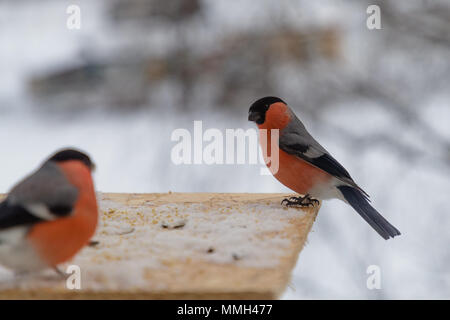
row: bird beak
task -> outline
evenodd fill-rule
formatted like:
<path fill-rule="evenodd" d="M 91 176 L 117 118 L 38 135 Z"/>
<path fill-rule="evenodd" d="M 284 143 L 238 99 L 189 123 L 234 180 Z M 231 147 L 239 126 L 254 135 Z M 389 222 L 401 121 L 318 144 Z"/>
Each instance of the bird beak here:
<path fill-rule="evenodd" d="M 253 121 L 257 123 L 262 119 L 260 114 L 256 112 L 249 112 L 248 119 L 249 121 Z"/>

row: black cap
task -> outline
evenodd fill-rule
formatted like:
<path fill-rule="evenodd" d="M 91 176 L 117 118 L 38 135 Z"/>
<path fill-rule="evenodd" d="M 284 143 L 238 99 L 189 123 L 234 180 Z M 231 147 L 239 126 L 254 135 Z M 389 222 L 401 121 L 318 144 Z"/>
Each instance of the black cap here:
<path fill-rule="evenodd" d="M 279 98 L 271 96 L 267 96 L 256 101 L 250 106 L 248 120 L 256 122 L 258 124 L 262 124 L 265 122 L 265 118 L 266 112 L 273 103 L 281 102 L 285 104 L 285 102 Z"/>
<path fill-rule="evenodd" d="M 92 169 L 91 170 L 95 168 L 95 164 L 91 161 L 90 157 L 83 152 L 75 149 L 64 149 L 57 152 L 52 156 L 47 161 L 61 162 L 73 160 L 77 160 L 83 162 L 88 168 Z"/>

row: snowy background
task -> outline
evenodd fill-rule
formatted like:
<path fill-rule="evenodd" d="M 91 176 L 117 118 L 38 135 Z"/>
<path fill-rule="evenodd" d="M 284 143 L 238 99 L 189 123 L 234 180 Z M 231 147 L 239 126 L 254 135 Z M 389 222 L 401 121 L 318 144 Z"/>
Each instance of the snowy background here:
<path fill-rule="evenodd" d="M 291 299 L 337 298 L 384 299 L 424 298 L 450 298 L 450 205 L 448 199 L 450 187 L 450 4 L 446 1 L 380 1 L 382 30 L 367 30 L 367 6 L 377 1 L 259 1 L 256 7 L 252 1 L 102 1 L 2 1 L 0 6 L 0 138 L 2 142 L 0 192 L 7 192 L 12 185 L 58 148 L 71 145 L 86 150 L 97 164 L 96 185 L 98 190 L 108 192 L 289 192 L 272 177 L 259 175 L 260 165 L 173 165 L 170 159 L 171 133 L 176 128 L 193 129 L 193 120 L 203 120 L 203 128 L 252 128 L 247 119 L 248 105 L 261 96 L 278 95 L 288 102 L 316 138 L 347 168 L 354 178 L 371 195 L 374 205 L 403 233 L 400 237 L 385 242 L 350 208 L 337 200 L 324 203 L 284 298 Z M 72 3 L 81 7 L 81 30 L 68 30 L 66 8 Z M 366 269 L 370 264 L 381 267 L 381 290 L 368 290 Z"/>

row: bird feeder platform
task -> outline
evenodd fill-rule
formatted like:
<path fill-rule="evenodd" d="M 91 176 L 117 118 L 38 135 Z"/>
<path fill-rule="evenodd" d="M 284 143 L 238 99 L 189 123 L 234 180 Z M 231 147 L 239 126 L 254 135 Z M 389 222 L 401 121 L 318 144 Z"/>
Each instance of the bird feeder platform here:
<path fill-rule="evenodd" d="M 282 294 L 289 282 L 291 272 L 305 243 L 321 204 L 306 208 L 285 208 L 279 203 L 289 194 L 240 194 L 206 193 L 124 194 L 98 193 L 100 209 L 99 226 L 90 246 L 85 247 L 73 260 L 59 267 L 64 272 L 69 271 L 66 279 L 52 270 L 17 277 L 11 272 L 0 267 L 0 299 L 276 299 Z"/>

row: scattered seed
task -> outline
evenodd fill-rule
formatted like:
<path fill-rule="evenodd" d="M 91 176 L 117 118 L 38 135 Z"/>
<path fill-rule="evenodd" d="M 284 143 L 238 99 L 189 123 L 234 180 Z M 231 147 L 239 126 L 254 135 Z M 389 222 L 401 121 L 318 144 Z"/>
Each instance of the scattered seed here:
<path fill-rule="evenodd" d="M 135 228 L 130 228 L 130 229 L 120 232 L 117 233 L 117 235 L 124 235 L 133 233 L 135 230 Z"/>
<path fill-rule="evenodd" d="M 101 242 L 94 240 L 93 240 L 89 242 L 88 245 L 90 247 L 95 247 Z"/>
<path fill-rule="evenodd" d="M 242 257 L 235 253 L 233 253 L 232 256 L 235 261 L 237 261 L 241 259 Z"/>
<path fill-rule="evenodd" d="M 183 228 L 186 224 L 186 220 L 180 220 L 173 223 L 165 222 L 165 221 L 161 223 L 161 227 L 165 229 L 178 229 Z"/>

